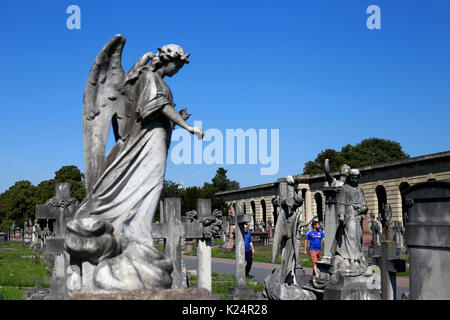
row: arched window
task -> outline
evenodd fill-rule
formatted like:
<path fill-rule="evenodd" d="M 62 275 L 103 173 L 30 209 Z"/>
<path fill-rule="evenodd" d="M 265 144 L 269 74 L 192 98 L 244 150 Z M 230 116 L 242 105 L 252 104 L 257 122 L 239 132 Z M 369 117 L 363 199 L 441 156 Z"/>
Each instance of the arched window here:
<path fill-rule="evenodd" d="M 273 218 L 274 220 L 273 221 L 275 227 L 277 221 L 278 215 L 278 205 L 274 204 L 274 200 L 277 198 L 273 198 L 272 200 L 273 210 Z"/>
<path fill-rule="evenodd" d="M 385 188 L 381 185 L 378 185 L 376 188 L 376 193 L 378 204 L 378 214 L 381 214 L 381 218 L 383 222 L 385 219 L 385 212 L 384 207 L 387 203 L 387 197 Z"/>
<path fill-rule="evenodd" d="M 262 215 L 262 219 L 264 223 L 265 226 L 267 222 L 266 218 L 267 220 L 266 213 L 266 204 L 264 199 L 261 200 Z"/>
<path fill-rule="evenodd" d="M 253 224 L 252 228 L 253 230 L 255 229 L 256 221 L 256 209 L 255 202 L 253 201 L 250 202 L 251 206 L 253 220 Z"/>
<path fill-rule="evenodd" d="M 323 212 L 322 197 L 320 193 L 318 192 L 317 192 L 314 197 L 315 198 L 316 206 L 317 213 L 319 222 L 323 223 Z"/>
<path fill-rule="evenodd" d="M 410 187 L 409 183 L 405 182 L 404 182 L 399 185 L 399 190 L 401 194 L 401 198 L 402 210 L 401 209 L 402 214 L 402 218 L 403 226 L 405 226 L 407 222 L 407 212 L 405 203 L 405 199 L 403 193 L 404 191 Z"/>

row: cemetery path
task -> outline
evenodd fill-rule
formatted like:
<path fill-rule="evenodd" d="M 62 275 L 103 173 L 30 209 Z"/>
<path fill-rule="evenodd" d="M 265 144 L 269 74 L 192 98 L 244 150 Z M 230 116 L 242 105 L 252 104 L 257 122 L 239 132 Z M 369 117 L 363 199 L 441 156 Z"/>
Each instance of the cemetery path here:
<path fill-rule="evenodd" d="M 258 262 L 253 261 L 251 270 L 250 274 L 254 276 L 257 281 L 264 284 L 264 280 L 272 271 L 272 270 L 278 266 L 277 264 Z M 211 258 L 212 262 L 210 263 L 212 264 L 211 268 L 212 272 L 218 273 L 235 274 L 235 259 L 217 258 Z M 397 277 L 397 299 L 401 299 L 401 295 L 405 292 L 409 292 L 409 277 Z M 183 255 L 183 259 L 187 269 L 196 269 L 196 256 Z M 304 267 L 306 274 L 312 274 L 312 268 L 308 267 Z"/>

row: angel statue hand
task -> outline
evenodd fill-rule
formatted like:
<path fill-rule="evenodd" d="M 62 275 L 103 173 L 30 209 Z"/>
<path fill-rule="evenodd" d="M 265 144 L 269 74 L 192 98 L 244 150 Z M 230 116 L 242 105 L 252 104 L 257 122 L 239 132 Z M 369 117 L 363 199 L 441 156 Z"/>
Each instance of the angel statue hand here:
<path fill-rule="evenodd" d="M 202 139 L 204 136 L 204 132 L 201 128 L 195 127 L 191 127 L 191 130 L 193 131 L 190 131 L 191 133 L 196 135 L 198 139 Z"/>
<path fill-rule="evenodd" d="M 179 112 L 181 116 L 184 121 L 188 120 L 191 115 L 192 114 L 190 114 L 186 112 L 186 108 L 184 108 L 179 111 Z"/>

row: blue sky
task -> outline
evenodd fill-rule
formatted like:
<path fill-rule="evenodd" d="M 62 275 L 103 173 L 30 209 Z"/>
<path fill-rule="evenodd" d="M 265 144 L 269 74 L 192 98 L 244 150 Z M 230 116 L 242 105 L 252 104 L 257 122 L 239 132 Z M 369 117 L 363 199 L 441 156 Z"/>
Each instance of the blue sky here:
<path fill-rule="evenodd" d="M 101 49 L 114 34 L 121 33 L 128 39 L 123 56 L 123 66 L 127 71 L 142 54 L 168 43 L 178 43 L 191 54 L 190 61 L 177 75 L 167 80 L 178 106 L 185 106 L 192 115 L 190 121 L 203 120 L 203 128 L 232 129 L 280 129 L 280 169 L 276 175 L 260 176 L 260 165 L 224 165 L 230 178 L 238 180 L 242 187 L 275 181 L 279 177 L 302 172 L 305 161 L 314 159 L 318 152 L 328 148 L 338 149 L 347 144 L 355 144 L 366 138 L 377 137 L 398 141 L 411 157 L 450 150 L 450 0 L 383 1 L 379 0 L 237 1 L 57 1 L 26 1 L 2 3 L 0 15 L 1 38 L 0 65 L 4 75 L 0 79 L 1 134 L 4 143 L 0 155 L 0 193 L 19 180 L 29 180 L 34 184 L 53 177 L 56 170 L 65 165 L 75 165 L 84 171 L 81 120 L 83 89 L 94 59 Z M 219 165 L 175 165 L 169 159 L 165 178 L 191 186 L 210 181 Z M 81 9 L 81 30 L 69 30 L 66 26 L 66 7 L 76 3 Z M 381 8 L 381 30 L 369 30 L 366 26 L 366 8 L 373 3 Z"/>

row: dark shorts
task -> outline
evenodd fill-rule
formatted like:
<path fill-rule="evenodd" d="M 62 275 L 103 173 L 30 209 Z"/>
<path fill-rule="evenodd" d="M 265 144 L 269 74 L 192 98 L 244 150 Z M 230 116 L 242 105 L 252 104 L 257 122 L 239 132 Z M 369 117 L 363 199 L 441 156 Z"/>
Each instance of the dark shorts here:
<path fill-rule="evenodd" d="M 321 260 L 321 251 L 311 250 L 309 251 L 312 262 L 315 264 L 316 262 Z"/>

